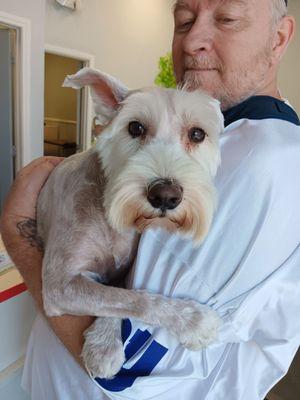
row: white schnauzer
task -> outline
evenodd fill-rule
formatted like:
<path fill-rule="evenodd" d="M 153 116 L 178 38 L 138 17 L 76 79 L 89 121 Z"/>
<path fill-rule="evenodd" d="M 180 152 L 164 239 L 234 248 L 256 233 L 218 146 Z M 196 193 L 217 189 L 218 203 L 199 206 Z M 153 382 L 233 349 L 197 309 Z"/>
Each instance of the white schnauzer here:
<path fill-rule="evenodd" d="M 216 338 L 219 322 L 217 314 L 208 307 L 192 300 L 170 298 L 140 290 L 129 290 L 119 287 L 125 272 L 132 263 L 136 253 L 138 234 L 147 228 L 162 227 L 168 230 L 181 232 L 199 244 L 208 232 L 216 203 L 214 186 L 212 181 L 220 161 L 218 138 L 223 128 L 223 119 L 218 102 L 203 92 L 156 88 L 147 88 L 130 91 L 114 78 L 98 71 L 85 68 L 66 78 L 64 85 L 77 88 L 89 85 L 96 112 L 105 126 L 95 146 L 87 151 L 73 156 L 63 161 L 53 172 L 40 194 L 38 205 L 38 233 L 44 241 L 45 249 L 43 264 L 43 295 L 45 311 L 50 317 L 63 314 L 90 315 L 99 317 L 85 333 L 85 342 L 82 354 L 85 365 L 92 376 L 110 378 L 118 372 L 125 360 L 121 335 L 121 323 L 123 318 L 136 318 L 147 324 L 165 327 L 187 348 L 195 350 L 207 345 Z"/>

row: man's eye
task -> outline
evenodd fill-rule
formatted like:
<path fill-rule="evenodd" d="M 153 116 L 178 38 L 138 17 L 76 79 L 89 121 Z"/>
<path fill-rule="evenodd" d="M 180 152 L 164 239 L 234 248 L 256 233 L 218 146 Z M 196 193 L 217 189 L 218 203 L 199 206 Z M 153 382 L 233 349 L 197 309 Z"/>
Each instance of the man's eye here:
<path fill-rule="evenodd" d="M 176 32 L 184 32 L 190 29 L 193 24 L 193 20 L 189 20 L 191 21 L 187 21 L 182 23 L 178 23 L 176 26 Z"/>
<path fill-rule="evenodd" d="M 233 23 L 237 21 L 236 19 L 228 17 L 221 17 L 223 18 L 219 18 L 219 22 L 226 25 L 226 24 L 228 25 Z"/>
<path fill-rule="evenodd" d="M 136 138 L 142 136 L 146 133 L 146 128 L 138 121 L 131 121 L 128 126 L 128 131 L 133 138 Z"/>

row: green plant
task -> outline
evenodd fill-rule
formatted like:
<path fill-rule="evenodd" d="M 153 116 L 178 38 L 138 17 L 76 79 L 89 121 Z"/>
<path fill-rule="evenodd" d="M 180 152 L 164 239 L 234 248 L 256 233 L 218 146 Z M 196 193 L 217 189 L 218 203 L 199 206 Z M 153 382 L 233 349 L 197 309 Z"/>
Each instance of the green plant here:
<path fill-rule="evenodd" d="M 155 84 L 159 86 L 162 86 L 168 88 L 172 88 L 176 87 L 176 82 L 174 74 L 172 58 L 171 53 L 168 53 L 164 56 L 160 57 L 159 62 L 159 72 L 155 79 Z"/>

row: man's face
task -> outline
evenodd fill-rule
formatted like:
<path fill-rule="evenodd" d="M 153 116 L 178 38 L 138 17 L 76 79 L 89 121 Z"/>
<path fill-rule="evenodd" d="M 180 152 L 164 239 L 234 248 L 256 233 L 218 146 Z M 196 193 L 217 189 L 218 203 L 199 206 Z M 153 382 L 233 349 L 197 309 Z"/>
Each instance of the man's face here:
<path fill-rule="evenodd" d="M 272 49 L 273 45 L 270 0 L 183 0 L 177 2 L 175 9 L 175 26 L 173 42 L 173 56 L 174 68 L 177 81 L 185 83 L 189 89 L 202 88 L 220 101 L 222 108 L 226 109 L 252 95 L 260 93 L 274 78 L 274 70 L 272 60 Z"/>

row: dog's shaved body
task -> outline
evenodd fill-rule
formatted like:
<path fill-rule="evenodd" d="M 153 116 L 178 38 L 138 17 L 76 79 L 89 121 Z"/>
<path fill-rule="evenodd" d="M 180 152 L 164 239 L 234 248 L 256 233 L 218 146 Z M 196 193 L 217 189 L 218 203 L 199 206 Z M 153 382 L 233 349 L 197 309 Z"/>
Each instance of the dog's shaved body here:
<path fill-rule="evenodd" d="M 68 158 L 61 163 L 50 176 L 48 183 L 42 191 L 39 199 L 38 216 L 38 232 L 45 242 L 51 242 L 51 246 L 46 247 L 44 259 L 44 264 L 51 263 L 56 259 L 56 265 L 61 264 L 64 276 L 68 274 L 72 275 L 87 271 L 99 274 L 99 279 L 104 282 L 113 282 L 119 279 L 119 275 L 123 276 L 121 269 L 126 269 L 131 263 L 135 254 L 136 245 L 138 237 L 133 231 L 121 234 L 112 229 L 105 219 L 103 203 L 103 194 L 105 183 L 105 179 L 98 152 L 93 148 L 87 151 Z M 57 273 L 53 277 L 47 275 L 42 278 L 47 281 L 47 286 L 52 284 L 57 287 Z M 43 273 L 47 274 L 51 272 L 50 268 L 45 267 Z M 55 304 L 52 298 L 51 307 Z M 52 315 L 51 309 L 47 311 Z"/>

